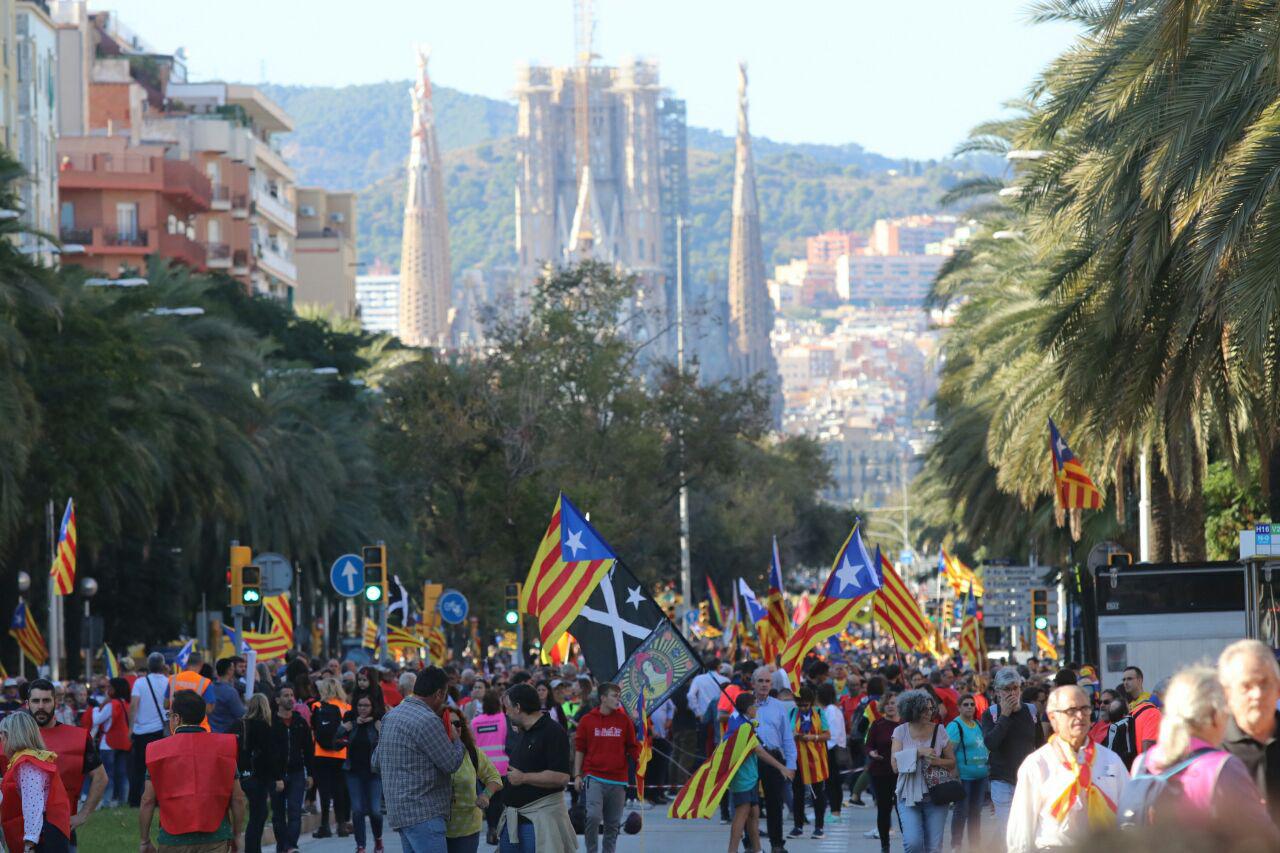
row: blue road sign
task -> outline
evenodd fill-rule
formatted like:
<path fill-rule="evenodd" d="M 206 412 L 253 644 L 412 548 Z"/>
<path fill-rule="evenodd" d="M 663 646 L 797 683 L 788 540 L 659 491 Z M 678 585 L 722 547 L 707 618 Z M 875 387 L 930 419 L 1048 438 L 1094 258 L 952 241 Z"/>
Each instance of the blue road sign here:
<path fill-rule="evenodd" d="M 449 624 L 460 624 L 466 619 L 469 609 L 466 597 L 456 589 L 448 589 L 440 597 L 437 604 L 437 608 L 443 621 Z"/>
<path fill-rule="evenodd" d="M 330 572 L 330 581 L 333 588 L 338 594 L 347 597 L 355 597 L 361 590 L 363 585 L 364 563 L 360 556 L 353 554 L 347 554 L 340 557 L 332 564 Z"/>

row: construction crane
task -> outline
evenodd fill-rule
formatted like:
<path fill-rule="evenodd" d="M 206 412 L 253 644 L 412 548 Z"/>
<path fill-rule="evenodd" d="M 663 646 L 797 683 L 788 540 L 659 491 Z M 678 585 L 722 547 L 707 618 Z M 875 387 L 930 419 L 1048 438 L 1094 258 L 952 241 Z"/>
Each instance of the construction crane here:
<path fill-rule="evenodd" d="M 574 38 L 577 84 L 575 96 L 575 117 L 577 172 L 580 199 L 588 191 L 590 155 L 590 76 L 592 63 L 597 57 L 593 48 L 596 23 L 595 10 L 593 0 L 574 0 Z M 589 216 L 581 215 L 579 225 L 579 233 L 575 235 L 575 243 L 579 250 L 589 249 L 594 241 Z"/>

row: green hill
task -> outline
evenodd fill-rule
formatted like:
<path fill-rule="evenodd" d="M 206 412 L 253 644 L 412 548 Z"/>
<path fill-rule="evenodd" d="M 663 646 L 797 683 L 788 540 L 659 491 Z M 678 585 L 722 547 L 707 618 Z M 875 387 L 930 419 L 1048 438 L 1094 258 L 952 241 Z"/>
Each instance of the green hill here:
<path fill-rule="evenodd" d="M 937 199 L 965 173 L 998 171 L 1004 164 L 989 160 L 905 161 L 868 152 L 855 144 L 836 146 L 780 143 L 761 138 L 754 140 L 764 241 L 770 264 L 804 253 L 804 237 L 829 229 L 867 228 L 876 218 L 937 210 Z M 359 250 L 362 267 L 377 261 L 398 267 L 404 182 L 411 118 L 408 80 L 340 88 L 267 86 L 264 90 L 293 116 L 297 130 L 286 139 L 285 154 L 298 170 L 299 183 L 359 191 Z M 444 152 L 454 271 L 510 261 L 514 253 L 515 105 L 442 87 L 434 87 L 438 139 Z M 690 127 L 689 142 L 691 212 L 689 229 L 692 275 L 724 276 L 730 227 L 733 139 L 721 133 Z"/>

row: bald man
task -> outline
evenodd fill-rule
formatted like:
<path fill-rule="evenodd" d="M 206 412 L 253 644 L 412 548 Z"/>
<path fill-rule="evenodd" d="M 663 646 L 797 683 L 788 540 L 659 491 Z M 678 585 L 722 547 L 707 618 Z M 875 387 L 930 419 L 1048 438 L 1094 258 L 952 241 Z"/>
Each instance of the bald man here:
<path fill-rule="evenodd" d="M 1078 845 L 1091 832 L 1114 824 L 1118 800 L 1128 772 L 1122 760 L 1112 751 L 1088 738 L 1091 704 L 1086 693 L 1075 684 L 1056 688 L 1047 701 L 1047 714 L 1055 733 L 1045 745 L 1029 755 L 1019 768 L 1006 836 L 1007 849 L 1012 853 L 1023 853 Z"/>

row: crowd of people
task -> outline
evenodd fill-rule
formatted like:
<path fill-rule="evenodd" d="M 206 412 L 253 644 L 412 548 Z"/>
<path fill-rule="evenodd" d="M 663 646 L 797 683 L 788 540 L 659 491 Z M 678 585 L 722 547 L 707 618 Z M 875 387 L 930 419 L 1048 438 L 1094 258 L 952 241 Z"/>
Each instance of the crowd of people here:
<path fill-rule="evenodd" d="M 159 653 L 91 686 L 8 680 L 0 706 L 0 739 L 5 767 L 0 784 L 0 820 L 8 850 L 75 851 L 78 830 L 99 808 L 138 805 L 141 848 L 260 851 L 268 822 L 280 853 L 300 849 L 305 814 L 315 814 L 314 838 L 349 837 L 358 853 L 381 852 L 386 832 L 396 833 L 407 853 L 474 853 L 483 841 L 505 853 L 566 853 L 580 848 L 614 853 L 620 833 L 640 830 L 635 774 L 641 746 L 635 723 L 621 705 L 621 689 L 572 666 L 523 666 L 494 661 L 483 667 L 364 667 L 296 654 L 251 672 L 235 655 L 209 664 L 197 651 L 177 670 Z M 1092 666 L 1036 660 L 979 673 L 919 656 L 865 656 L 848 663 L 809 658 L 799 688 L 774 664 L 727 660 L 709 649 L 703 672 L 651 712 L 652 752 L 643 797 L 664 804 L 718 746 L 746 724 L 759 740 L 730 781 L 720 805 L 730 849 L 785 851 L 792 840 L 821 839 L 847 808 L 875 808 L 876 826 L 866 834 L 888 852 L 897 836 L 905 853 L 1004 849 L 1016 853 L 1073 847 L 1103 830 L 1177 826 L 1183 833 L 1280 848 L 1280 669 L 1270 648 L 1247 639 L 1224 650 L 1216 668 L 1191 666 L 1148 691 L 1141 668 L 1130 666 L 1117 686 L 1100 685 Z"/>

